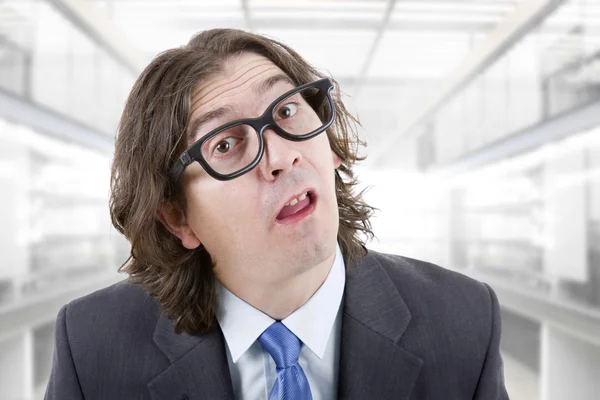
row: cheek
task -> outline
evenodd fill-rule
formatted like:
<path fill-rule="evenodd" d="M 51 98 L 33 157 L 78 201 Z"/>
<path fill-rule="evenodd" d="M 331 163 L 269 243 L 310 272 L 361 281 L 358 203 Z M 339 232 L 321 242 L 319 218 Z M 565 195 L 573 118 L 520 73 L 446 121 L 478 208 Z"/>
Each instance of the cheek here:
<path fill-rule="evenodd" d="M 319 167 L 322 169 L 334 169 L 339 167 L 339 158 L 335 155 L 331 149 L 327 135 L 323 134 L 317 137 L 314 143 L 311 144 L 310 154 L 313 160 L 318 163 Z"/>
<path fill-rule="evenodd" d="M 188 204 L 188 211 L 190 222 L 199 235 L 203 235 L 204 233 L 213 234 L 218 234 L 219 231 L 225 231 L 230 232 L 235 229 L 246 220 L 250 219 L 256 215 L 256 211 L 251 212 L 252 202 L 252 197 L 235 185 L 230 185 L 226 183 L 216 181 L 208 185 L 194 188 L 190 190 Z"/>

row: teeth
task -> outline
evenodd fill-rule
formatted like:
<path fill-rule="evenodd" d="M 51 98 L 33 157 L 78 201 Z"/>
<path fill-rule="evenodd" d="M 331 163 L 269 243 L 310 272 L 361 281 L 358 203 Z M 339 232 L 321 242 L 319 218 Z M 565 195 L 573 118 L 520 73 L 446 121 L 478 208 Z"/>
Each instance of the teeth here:
<path fill-rule="evenodd" d="M 301 194 L 298 198 L 294 199 L 285 205 L 288 206 L 292 206 L 296 205 L 299 201 L 303 201 L 307 197 L 307 193 Z"/>

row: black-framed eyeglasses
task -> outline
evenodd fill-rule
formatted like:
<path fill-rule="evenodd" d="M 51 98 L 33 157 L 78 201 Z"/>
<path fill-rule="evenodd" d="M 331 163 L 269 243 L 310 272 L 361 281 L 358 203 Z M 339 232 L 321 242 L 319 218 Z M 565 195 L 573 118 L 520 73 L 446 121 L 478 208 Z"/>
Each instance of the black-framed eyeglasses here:
<path fill-rule="evenodd" d="M 233 179 L 247 173 L 258 165 L 264 153 L 264 130 L 271 129 L 283 138 L 293 141 L 304 141 L 312 138 L 323 132 L 331 126 L 335 118 L 335 109 L 331 94 L 334 85 L 327 77 L 295 88 L 277 98 L 260 117 L 236 120 L 218 127 L 198 140 L 179 156 L 169 173 L 170 182 L 176 183 L 186 167 L 195 161 L 201 164 L 205 171 L 215 179 L 224 181 Z"/>

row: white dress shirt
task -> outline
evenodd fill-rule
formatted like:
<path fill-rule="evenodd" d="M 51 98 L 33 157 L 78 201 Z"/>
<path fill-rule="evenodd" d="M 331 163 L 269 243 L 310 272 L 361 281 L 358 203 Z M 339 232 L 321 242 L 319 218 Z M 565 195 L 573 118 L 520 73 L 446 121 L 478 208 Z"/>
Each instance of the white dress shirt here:
<path fill-rule="evenodd" d="M 326 279 L 319 289 L 303 306 L 281 321 L 290 330 L 302 341 L 303 345 L 300 352 L 299 363 L 306 375 L 310 386 L 313 400 L 331 400 L 337 398 L 338 369 L 341 328 L 342 300 L 345 282 L 345 264 L 338 244 L 334 261 Z M 220 284 L 216 284 L 221 308 L 217 318 L 227 344 L 227 355 L 235 399 L 240 400 L 267 400 L 277 377 L 275 364 L 269 353 L 265 351 L 257 339 L 275 320 L 242 300 Z"/>

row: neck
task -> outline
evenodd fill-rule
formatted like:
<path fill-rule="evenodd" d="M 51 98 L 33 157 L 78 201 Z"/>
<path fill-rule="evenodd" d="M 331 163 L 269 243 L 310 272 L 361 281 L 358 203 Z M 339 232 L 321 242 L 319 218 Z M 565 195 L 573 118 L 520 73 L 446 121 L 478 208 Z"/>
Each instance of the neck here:
<path fill-rule="evenodd" d="M 332 266 L 336 254 L 335 251 L 331 257 L 297 275 L 281 280 L 270 282 L 259 282 L 248 279 L 224 279 L 218 277 L 219 281 L 229 290 L 238 297 L 276 320 L 283 320 L 299 308 L 309 300 L 325 281 Z"/>

